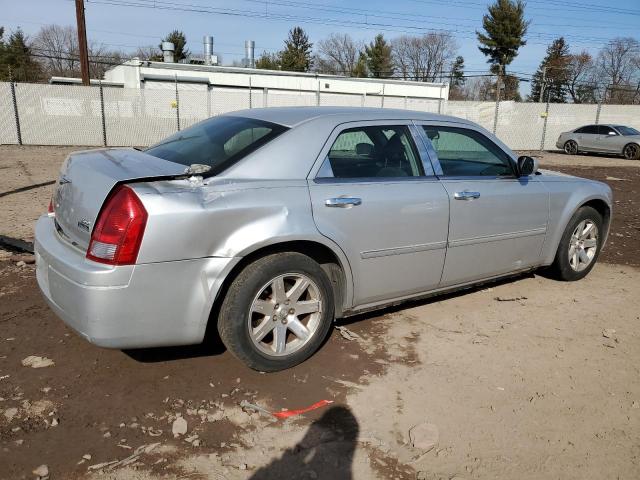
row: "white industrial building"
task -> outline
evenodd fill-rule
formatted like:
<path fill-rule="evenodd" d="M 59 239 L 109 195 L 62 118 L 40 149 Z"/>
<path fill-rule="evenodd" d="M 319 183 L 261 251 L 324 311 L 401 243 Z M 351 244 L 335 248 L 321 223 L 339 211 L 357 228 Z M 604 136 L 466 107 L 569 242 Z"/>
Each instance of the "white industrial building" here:
<path fill-rule="evenodd" d="M 262 98 L 251 107 L 288 104 L 292 102 L 295 94 L 295 104 L 301 105 L 326 104 L 399 107 L 419 106 L 425 103 L 440 103 L 448 98 L 449 84 L 409 81 L 395 79 L 355 78 L 334 75 L 249 68 L 255 66 L 255 43 L 251 40 L 245 41 L 245 57 L 242 62 L 244 67 L 218 67 L 218 58 L 213 49 L 213 37 L 206 35 L 203 39 L 203 56 L 192 56 L 185 61 L 174 62 L 174 45 L 169 42 L 162 42 L 163 61 L 148 61 L 135 58 L 108 70 L 101 80 L 91 80 L 92 85 L 102 83 L 103 87 L 121 87 L 125 89 L 199 91 L 215 90 L 217 94 L 247 92 L 250 98 L 259 93 Z M 71 84 L 80 83 L 79 79 L 52 77 L 51 84 Z"/>
<path fill-rule="evenodd" d="M 267 90 L 270 95 L 298 93 L 305 93 L 309 95 L 319 95 L 334 94 L 383 97 L 388 98 L 410 98 L 430 100 L 448 99 L 449 85 L 446 83 L 434 83 L 407 81 L 391 79 L 356 78 L 312 73 L 290 72 L 238 67 L 228 67 L 174 63 L 143 61 L 134 59 L 108 70 L 103 80 L 111 86 L 121 86 L 127 88 L 154 89 L 175 89 L 176 85 L 185 90 L 205 90 L 209 88 L 222 88 Z"/>

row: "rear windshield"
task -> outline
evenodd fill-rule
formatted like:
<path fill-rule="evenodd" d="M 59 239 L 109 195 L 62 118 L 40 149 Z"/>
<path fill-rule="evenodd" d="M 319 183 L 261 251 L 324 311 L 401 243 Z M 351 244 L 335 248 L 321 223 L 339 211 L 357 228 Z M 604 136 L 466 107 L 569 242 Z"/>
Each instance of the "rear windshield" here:
<path fill-rule="evenodd" d="M 146 149 L 146 153 L 169 161 L 187 166 L 198 165 L 204 165 L 212 167 L 204 176 L 215 175 L 270 141 L 288 129 L 284 126 L 268 122 L 248 118 L 228 116 L 218 116 L 206 120 L 174 134 L 163 141 Z"/>

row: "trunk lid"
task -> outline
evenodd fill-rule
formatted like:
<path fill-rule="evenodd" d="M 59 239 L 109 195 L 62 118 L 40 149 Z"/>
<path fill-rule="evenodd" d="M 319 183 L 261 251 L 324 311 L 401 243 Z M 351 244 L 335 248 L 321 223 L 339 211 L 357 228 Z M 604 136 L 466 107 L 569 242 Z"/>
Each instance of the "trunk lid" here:
<path fill-rule="evenodd" d="M 88 247 L 94 225 L 103 203 L 115 185 L 119 183 L 152 178 L 169 178 L 184 174 L 185 166 L 180 164 L 164 160 L 133 149 L 99 149 L 72 153 L 64 162 L 54 195 L 54 201 L 56 228 L 73 243 L 84 249 Z"/>

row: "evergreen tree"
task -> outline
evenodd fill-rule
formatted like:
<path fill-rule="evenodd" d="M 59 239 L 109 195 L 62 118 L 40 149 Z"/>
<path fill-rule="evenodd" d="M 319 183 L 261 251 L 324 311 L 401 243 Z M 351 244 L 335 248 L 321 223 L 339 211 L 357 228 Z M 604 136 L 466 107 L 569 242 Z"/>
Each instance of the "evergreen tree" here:
<path fill-rule="evenodd" d="M 463 86 L 465 82 L 464 73 L 464 58 L 461 56 L 457 56 L 452 66 L 451 73 L 451 87 L 459 88 Z"/>
<path fill-rule="evenodd" d="M 285 49 L 280 54 L 280 62 L 282 70 L 290 71 L 307 72 L 311 66 L 311 59 L 312 45 L 309 41 L 308 36 L 301 27 L 294 27 L 289 33 L 288 39 L 285 42 Z"/>
<path fill-rule="evenodd" d="M 506 66 L 510 64 L 517 55 L 520 47 L 526 44 L 524 37 L 527 31 L 529 22 L 524 20 L 524 11 L 525 5 L 522 0 L 496 0 L 496 2 L 488 7 L 488 14 L 483 15 L 483 25 L 484 33 L 475 32 L 480 43 L 479 49 L 488 58 L 487 62 L 491 64 L 491 71 L 496 74 L 504 76 L 502 83 L 504 87 L 504 94 L 502 98 L 506 100 L 513 100 L 519 97 L 517 86 L 517 78 L 506 75 Z"/>
<path fill-rule="evenodd" d="M 365 53 L 361 52 L 357 62 L 352 73 L 352 76 L 358 78 L 364 78 L 368 76 L 367 67 L 367 58 Z"/>
<path fill-rule="evenodd" d="M 540 101 L 544 102 L 549 101 L 553 103 L 565 103 L 568 91 L 569 64 L 571 59 L 569 52 L 569 47 L 562 36 L 552 42 L 547 49 L 546 55 L 542 61 L 532 80 L 532 86 L 529 100 L 536 102 Z"/>
<path fill-rule="evenodd" d="M 376 78 L 387 78 L 392 76 L 394 72 L 394 69 L 392 57 L 392 47 L 384 38 L 382 34 L 378 34 L 370 45 L 364 47 L 367 60 L 367 67 L 372 76 Z"/>
<path fill-rule="evenodd" d="M 190 51 L 186 47 L 187 40 L 185 35 L 182 31 L 174 30 L 161 40 L 160 49 L 162 49 L 162 42 L 170 42 L 174 44 L 174 59 L 176 63 L 182 60 L 186 59 L 191 55 Z M 160 54 L 157 58 L 152 58 L 152 60 L 158 61 L 162 61 L 162 57 Z"/>
<path fill-rule="evenodd" d="M 255 62 L 255 68 L 259 69 L 278 70 L 281 68 L 280 62 L 280 58 L 278 54 L 271 54 L 264 51 L 259 58 Z"/>
<path fill-rule="evenodd" d="M 0 27 L 0 80 L 7 80 L 11 77 L 15 81 L 36 81 L 41 79 L 41 70 L 40 66 L 34 59 L 30 48 L 28 45 L 27 38 L 19 28 L 9 36 L 9 40 L 5 43 L 3 39 L 4 29 Z"/>

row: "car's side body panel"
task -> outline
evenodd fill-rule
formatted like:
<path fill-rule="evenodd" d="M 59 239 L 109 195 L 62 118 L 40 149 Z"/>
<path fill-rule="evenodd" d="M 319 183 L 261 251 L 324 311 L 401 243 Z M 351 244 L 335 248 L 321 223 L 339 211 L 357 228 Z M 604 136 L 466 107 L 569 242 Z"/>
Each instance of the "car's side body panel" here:
<path fill-rule="evenodd" d="M 550 265 L 553 261 L 562 235 L 567 224 L 575 212 L 583 205 L 592 201 L 602 202 L 609 210 L 609 217 L 606 221 L 605 230 L 602 235 L 602 246 L 606 241 L 609 231 L 610 221 L 612 213 L 612 193 L 610 187 L 603 183 L 579 178 L 550 171 L 542 170 L 541 177 L 550 194 L 549 225 L 547 236 L 544 243 L 541 258 L 541 265 Z"/>
<path fill-rule="evenodd" d="M 428 146 L 413 132 L 423 164 L 432 168 L 426 176 L 349 182 L 317 182 L 315 177 L 335 130 L 358 121 L 403 123 L 432 122 L 460 125 L 480 131 L 516 160 L 514 154 L 491 134 L 467 121 L 407 111 L 346 109 L 323 115 L 321 108 L 306 117 L 303 109 L 279 111 L 280 118 L 289 121 L 291 129 L 213 178 L 150 179 L 146 169 L 141 179 L 125 175 L 126 165 L 113 176 L 114 183 L 127 182 L 140 199 L 149 215 L 136 266 L 115 267 L 101 265 L 86 259 L 84 250 L 57 233 L 52 216 L 42 216 L 35 231 L 39 286 L 56 312 L 96 344 L 118 348 L 193 343 L 202 340 L 212 307 L 222 287 L 244 258 L 262 249 L 294 241 L 315 242 L 331 250 L 344 274 L 343 311 L 348 313 L 458 287 L 551 263 L 567 221 L 582 204 L 597 199 L 611 208 L 611 190 L 604 184 L 546 172 L 521 179 L 443 179 L 428 153 Z M 362 199 L 361 206 L 346 209 L 325 207 L 326 200 L 346 195 Z M 481 202 L 458 202 L 451 196 L 461 189 L 481 190 Z M 247 112 L 257 118 L 269 117 L 268 109 Z M 162 169 L 160 176 L 173 171 Z"/>

